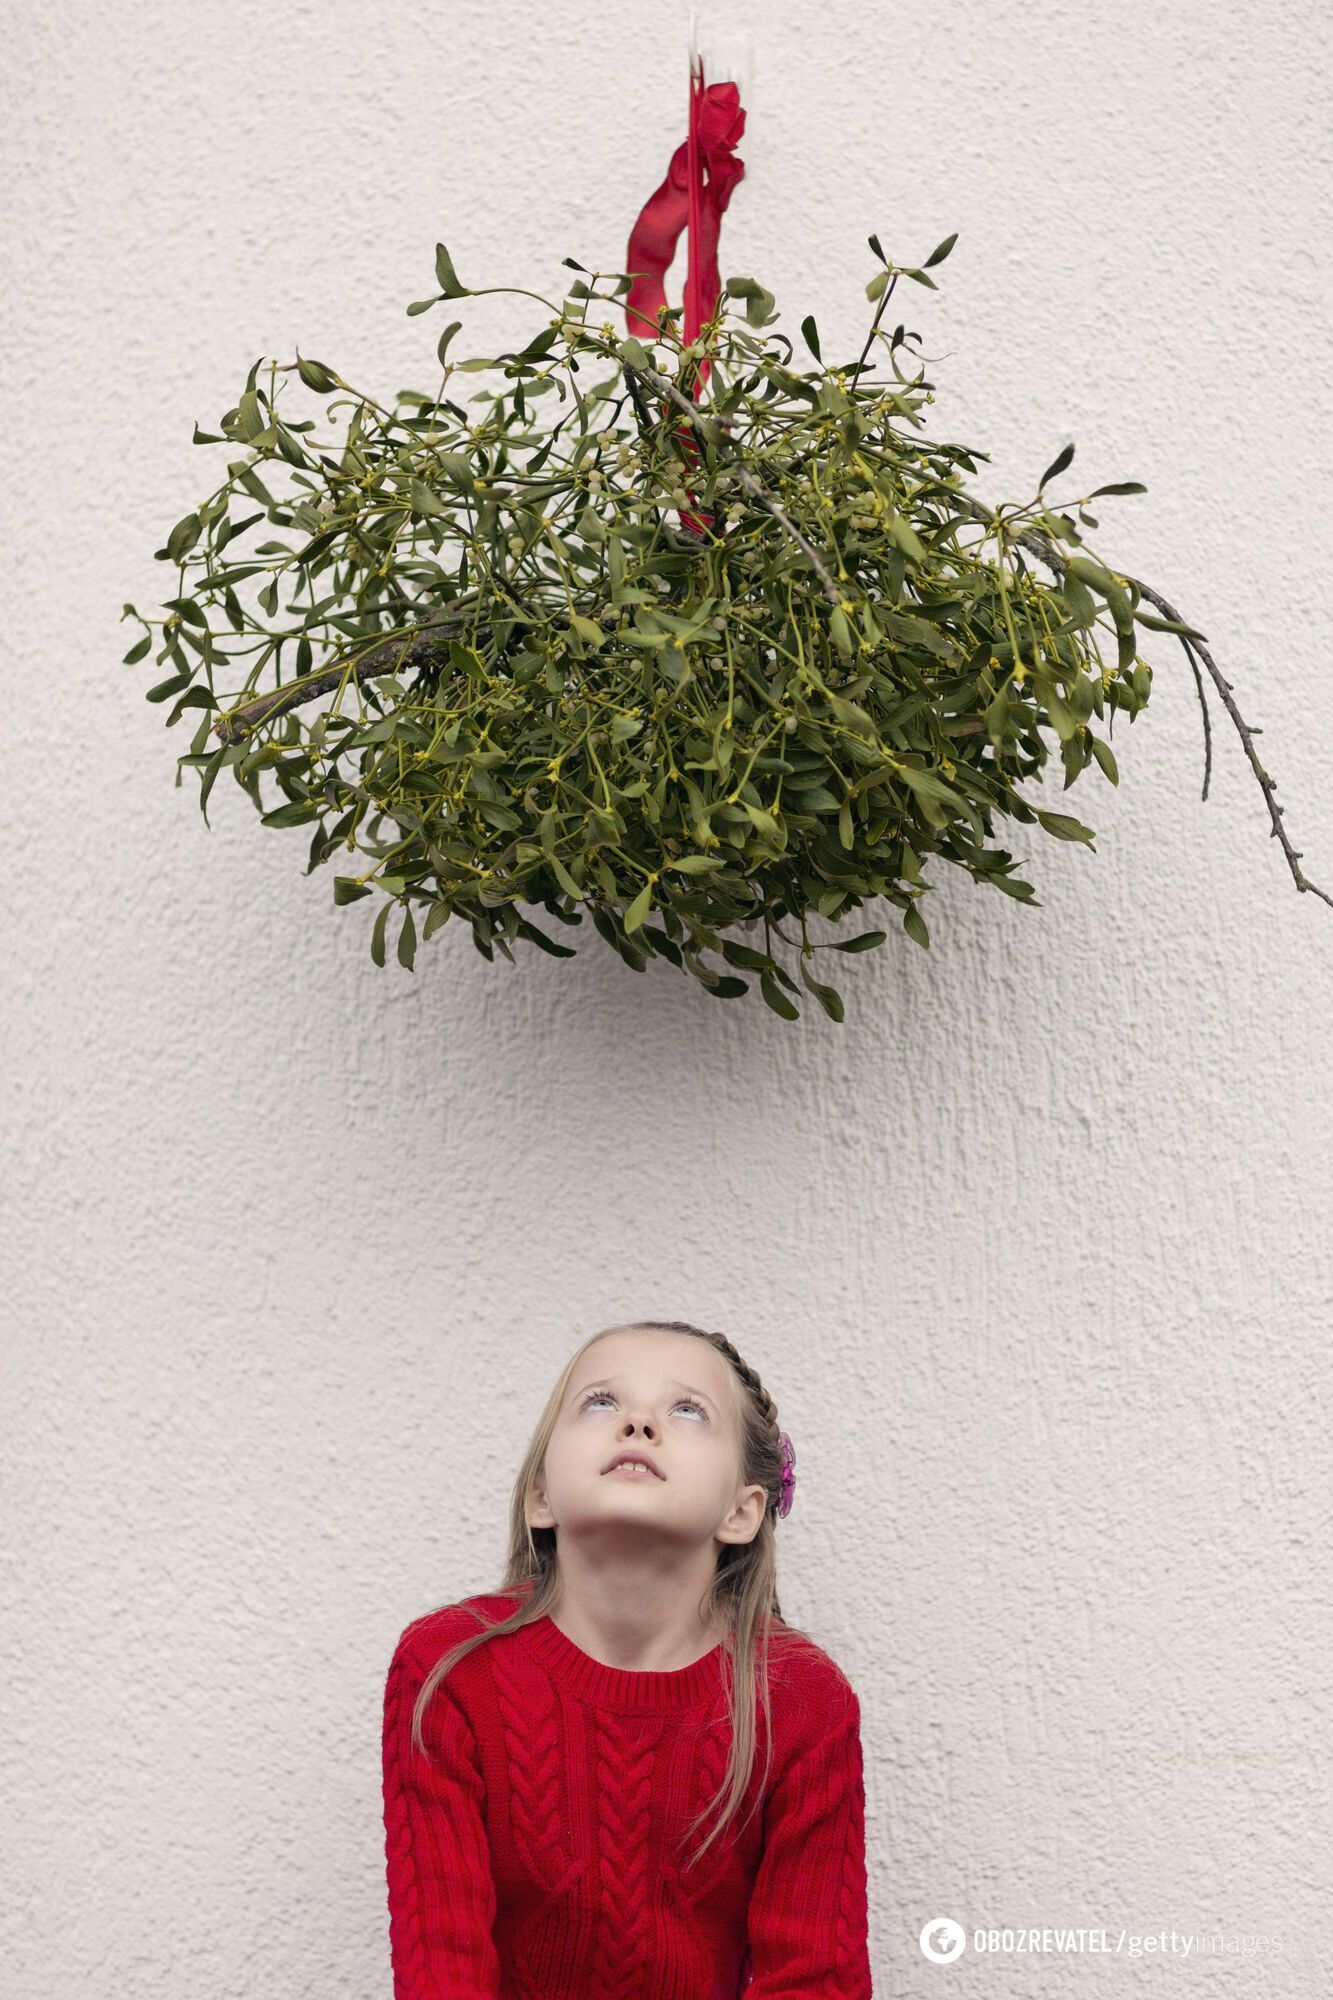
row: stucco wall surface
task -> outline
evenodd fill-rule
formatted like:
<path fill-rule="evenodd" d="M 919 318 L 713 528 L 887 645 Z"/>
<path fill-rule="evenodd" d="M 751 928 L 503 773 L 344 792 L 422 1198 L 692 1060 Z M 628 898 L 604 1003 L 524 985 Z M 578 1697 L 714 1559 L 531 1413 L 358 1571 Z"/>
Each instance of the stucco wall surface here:
<path fill-rule="evenodd" d="M 233 784 L 216 788 L 210 834 L 127 647 L 126 599 L 157 610 L 166 572 L 151 553 L 215 477 L 190 437 L 234 402 L 255 357 L 315 353 L 372 393 L 428 374 L 440 320 L 407 318 L 444 239 L 467 283 L 555 291 L 563 258 L 619 269 L 629 225 L 685 130 L 685 10 L 624 5 L 56 4 L 4 8 L 4 733 L 0 1563 L 2 1985 L 9 2000 L 388 1996 L 378 1735 L 384 1669 L 403 1623 L 498 1578 L 511 1480 L 553 1374 L 578 1338 L 634 1314 L 723 1326 L 762 1370 L 800 1454 L 800 1496 L 781 1532 L 783 1606 L 841 1661 L 862 1695 L 876 1994 L 1081 2000 L 1149 1991 L 1309 2000 L 1333 1975 L 1328 1680 L 1333 910 L 1293 884 L 1238 737 L 1215 697 L 1210 797 L 1194 679 L 1176 642 L 1160 641 L 1151 709 L 1116 741 L 1121 777 L 1045 793 L 1098 829 L 1095 854 L 1033 832 L 1017 844 L 1044 907 L 1031 911 L 936 866 L 931 941 L 838 960 L 847 1022 L 717 1003 L 666 965 L 635 977 L 596 938 L 572 960 L 487 964 L 451 924 L 405 969 L 369 960 L 370 903 L 337 911 L 298 834 L 267 832 Z M 1147 494 L 1103 504 L 1100 544 L 1199 623 L 1252 724 L 1309 876 L 1333 892 L 1329 17 L 1318 6 L 735 3 L 725 17 L 755 42 L 746 167 L 723 229 L 723 273 L 754 273 L 837 352 L 867 323 L 868 233 L 909 264 L 958 231 L 937 292 L 906 287 L 937 390 L 935 430 L 991 452 L 975 490 L 1017 500 L 1073 439 L 1072 493 L 1137 478 Z M 964 1923 L 1276 1938 L 1277 1954 L 1050 1953 L 927 1964 L 917 1932 L 940 1914 Z M 474 352 L 540 323 L 532 301 L 462 301 Z"/>

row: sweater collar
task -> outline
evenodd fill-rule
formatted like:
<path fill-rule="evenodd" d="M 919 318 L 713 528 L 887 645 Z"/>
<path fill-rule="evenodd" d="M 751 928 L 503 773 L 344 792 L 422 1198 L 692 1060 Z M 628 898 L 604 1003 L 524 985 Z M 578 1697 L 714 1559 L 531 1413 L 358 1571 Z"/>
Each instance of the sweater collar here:
<path fill-rule="evenodd" d="M 700 1704 L 718 1692 L 723 1642 L 692 1664 L 675 1670 L 639 1670 L 610 1667 L 584 1652 L 554 1623 L 549 1613 L 520 1628 L 520 1635 L 549 1671 L 552 1679 L 575 1695 L 607 1708 L 647 1711 L 681 1708 Z"/>

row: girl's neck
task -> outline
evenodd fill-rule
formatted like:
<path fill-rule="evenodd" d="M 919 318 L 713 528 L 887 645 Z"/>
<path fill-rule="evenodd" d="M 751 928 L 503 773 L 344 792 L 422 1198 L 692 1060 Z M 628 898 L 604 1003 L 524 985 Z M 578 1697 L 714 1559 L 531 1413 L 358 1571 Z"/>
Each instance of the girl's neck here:
<path fill-rule="evenodd" d="M 694 1665 L 719 1645 L 724 1633 L 715 1625 L 708 1625 L 696 1617 L 687 1622 L 653 1621 L 626 1612 L 622 1604 L 611 1614 L 605 1605 L 584 1605 L 572 1602 L 567 1591 L 558 1598 L 549 1614 L 555 1627 L 584 1653 L 604 1666 L 631 1671 L 674 1671 Z"/>

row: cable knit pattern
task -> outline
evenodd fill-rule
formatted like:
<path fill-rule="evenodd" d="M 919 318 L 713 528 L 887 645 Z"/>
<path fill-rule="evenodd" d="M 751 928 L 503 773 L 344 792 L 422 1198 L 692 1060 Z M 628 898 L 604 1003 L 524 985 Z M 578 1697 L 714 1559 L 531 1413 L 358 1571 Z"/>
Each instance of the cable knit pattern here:
<path fill-rule="evenodd" d="M 488 1660 L 507 1746 L 514 1837 L 533 1880 L 554 1889 L 567 1875 L 573 1858 L 568 1823 L 563 1809 L 562 1750 L 558 1715 L 549 1682 L 534 1689 L 530 1667 L 525 1673 L 521 1654 L 499 1643 L 487 1642 Z"/>
<path fill-rule="evenodd" d="M 608 1716 L 598 1733 L 595 1763 L 595 1795 L 597 1803 L 598 1939 L 587 2000 L 639 2000 L 643 1967 L 653 1951 L 653 1854 L 650 1819 L 655 1771 L 662 1729 L 659 1722 Z"/>
<path fill-rule="evenodd" d="M 683 1816 L 684 1825 L 707 1802 L 716 1798 L 724 1780 L 730 1747 L 730 1732 L 724 1733 L 719 1729 L 705 1729 L 687 1738 L 684 1748 L 689 1757 L 688 1770 L 693 1792 L 689 1814 Z M 674 1867 L 686 1898 L 693 1901 L 708 1890 L 724 1857 L 721 1850 L 728 1837 L 734 1841 L 736 1821 L 732 1820 L 727 1832 L 711 1845 L 704 1857 L 691 1868 L 688 1864 L 691 1851 L 688 1847 Z M 707 1834 L 713 1822 L 710 1816 L 692 1837 L 696 1847 Z M 747 1794 L 741 1808 L 741 1816 L 746 1811 L 751 1795 Z M 757 1761 L 762 1755 L 762 1739 L 756 1751 Z"/>
<path fill-rule="evenodd" d="M 412 1703 L 432 1665 L 478 1628 L 473 1609 L 492 1624 L 516 1608 L 515 1597 L 478 1596 L 413 1621 L 398 1639 L 386 1682 L 383 1735 L 386 1854 L 394 2000 L 869 2000 L 863 1774 L 857 1697 L 836 1663 L 811 1641 L 787 1640 L 771 1654 L 772 1764 L 764 1784 L 765 1717 L 760 1717 L 756 1768 L 738 1816 L 693 1867 L 688 1865 L 716 1818 L 688 1830 L 719 1789 L 730 1745 L 720 1647 L 684 1669 L 635 1671 L 606 1667 L 575 1646 L 548 1617 L 479 1646 L 451 1670 L 433 1697 L 424 1726 L 430 1760 L 415 1756 L 410 1741 Z"/>

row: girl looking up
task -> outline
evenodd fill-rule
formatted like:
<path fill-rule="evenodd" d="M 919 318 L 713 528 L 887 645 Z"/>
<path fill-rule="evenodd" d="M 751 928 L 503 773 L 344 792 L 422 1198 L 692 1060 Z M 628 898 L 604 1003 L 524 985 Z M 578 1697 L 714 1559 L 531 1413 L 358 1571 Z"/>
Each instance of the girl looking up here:
<path fill-rule="evenodd" d="M 577 1348 L 554 1385 L 513 1487 L 507 1567 L 502 1588 L 426 1613 L 401 1632 L 388 1672 L 383 1713 L 383 1768 L 390 1941 L 395 2000 L 852 2000 L 870 1997 L 860 1704 L 846 1676 L 810 1636 L 782 1619 L 777 1593 L 775 1521 L 791 1506 L 795 1459 L 761 1379 L 725 1336 L 681 1322 L 643 1322 L 603 1330 Z"/>

